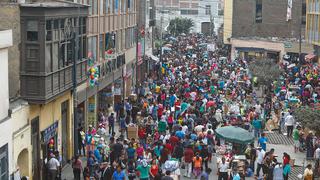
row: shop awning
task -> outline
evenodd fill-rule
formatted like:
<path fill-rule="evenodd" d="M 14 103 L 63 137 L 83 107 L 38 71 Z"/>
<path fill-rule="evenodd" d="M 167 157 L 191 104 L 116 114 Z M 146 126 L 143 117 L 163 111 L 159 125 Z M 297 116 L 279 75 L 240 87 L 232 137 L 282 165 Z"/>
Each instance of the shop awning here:
<path fill-rule="evenodd" d="M 307 60 L 311 60 L 315 58 L 317 56 L 313 54 L 309 54 L 305 56 L 306 61 Z"/>
<path fill-rule="evenodd" d="M 266 50 L 264 48 L 260 48 L 248 47 L 236 47 L 236 50 L 244 52 L 251 52 L 249 51 L 256 52 L 263 52 Z"/>

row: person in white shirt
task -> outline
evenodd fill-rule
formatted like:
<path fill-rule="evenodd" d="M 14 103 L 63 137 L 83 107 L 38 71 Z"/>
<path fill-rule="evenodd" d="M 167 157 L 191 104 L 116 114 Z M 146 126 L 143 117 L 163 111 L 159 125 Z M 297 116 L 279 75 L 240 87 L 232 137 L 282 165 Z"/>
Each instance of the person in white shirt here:
<path fill-rule="evenodd" d="M 51 152 L 50 157 L 51 157 L 49 161 L 48 161 L 46 165 L 48 170 L 48 178 L 46 179 L 51 180 L 56 180 L 57 174 L 58 176 L 58 171 L 60 166 L 60 162 L 56 159 L 54 154 L 52 153 Z"/>
<path fill-rule="evenodd" d="M 262 170 L 263 164 L 263 160 L 265 155 L 265 151 L 260 147 L 257 147 L 257 163 L 256 176 L 259 177 L 260 173 L 261 168 Z"/>
<path fill-rule="evenodd" d="M 221 180 L 228 180 L 228 175 L 229 163 L 227 163 L 225 157 L 222 157 L 221 162 L 218 163 L 218 172 L 219 176 L 218 179 Z"/>
<path fill-rule="evenodd" d="M 295 124 L 295 120 L 293 116 L 292 117 L 292 112 L 289 112 L 291 113 L 287 116 L 286 116 L 285 120 L 285 124 L 287 127 L 287 137 L 292 137 L 293 129 L 293 128 Z"/>

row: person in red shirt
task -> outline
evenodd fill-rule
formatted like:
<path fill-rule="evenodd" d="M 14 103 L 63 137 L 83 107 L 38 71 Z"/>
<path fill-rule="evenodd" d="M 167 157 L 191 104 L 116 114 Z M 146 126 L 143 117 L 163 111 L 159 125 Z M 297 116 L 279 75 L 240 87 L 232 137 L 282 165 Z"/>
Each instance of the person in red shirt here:
<path fill-rule="evenodd" d="M 169 140 L 166 140 L 165 149 L 166 147 L 169 151 L 169 154 L 172 154 L 173 153 L 173 149 L 174 149 L 172 145 L 170 144 Z"/>
<path fill-rule="evenodd" d="M 158 174 L 159 172 L 159 167 L 155 158 L 154 160 L 153 158 L 150 170 L 150 174 L 153 180 Z"/>
<path fill-rule="evenodd" d="M 179 138 L 176 136 L 174 135 L 176 134 L 172 133 L 170 138 L 169 139 L 170 144 L 173 146 L 173 150 L 178 143 L 179 141 Z"/>
<path fill-rule="evenodd" d="M 184 152 L 185 170 L 186 168 L 185 172 L 185 176 L 190 178 L 191 177 L 192 169 L 192 165 L 194 154 L 194 152 L 191 145 L 187 147 Z"/>
<path fill-rule="evenodd" d="M 141 127 L 139 127 L 138 131 L 138 135 L 140 142 L 141 143 L 145 144 L 146 140 L 146 132 L 145 128 Z"/>
<path fill-rule="evenodd" d="M 288 154 L 284 152 L 283 155 L 283 167 L 287 164 L 289 164 L 290 160 L 290 155 L 288 155 Z"/>

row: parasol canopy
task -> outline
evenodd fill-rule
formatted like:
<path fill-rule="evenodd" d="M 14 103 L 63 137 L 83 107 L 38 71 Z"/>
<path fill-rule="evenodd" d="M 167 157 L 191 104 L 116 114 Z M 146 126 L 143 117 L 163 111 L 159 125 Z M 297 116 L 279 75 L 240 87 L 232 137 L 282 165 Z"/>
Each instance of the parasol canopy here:
<path fill-rule="evenodd" d="M 254 137 L 251 133 L 244 129 L 239 127 L 233 126 L 226 126 L 216 129 L 216 133 L 217 137 L 224 139 L 229 142 L 241 144 L 246 144 L 250 143 L 254 141 Z"/>

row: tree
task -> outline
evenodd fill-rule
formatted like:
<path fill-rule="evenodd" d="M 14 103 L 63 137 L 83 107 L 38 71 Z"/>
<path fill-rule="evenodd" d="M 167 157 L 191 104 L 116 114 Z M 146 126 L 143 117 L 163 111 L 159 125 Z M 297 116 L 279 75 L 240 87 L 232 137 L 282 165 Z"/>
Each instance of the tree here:
<path fill-rule="evenodd" d="M 280 69 L 279 65 L 273 62 L 273 60 L 269 59 L 264 59 L 260 60 L 255 60 L 249 63 L 249 69 L 253 76 L 254 77 L 258 78 L 257 79 L 258 84 L 264 87 L 268 87 L 272 82 L 279 79 L 283 71 L 284 70 Z"/>
<path fill-rule="evenodd" d="M 312 130 L 316 131 L 317 134 L 320 134 L 320 110 L 318 109 L 312 108 L 308 106 L 300 106 L 299 108 L 295 109 L 294 114 L 293 114 L 296 120 L 301 123 L 301 125 Z"/>
<path fill-rule="evenodd" d="M 177 18 L 171 20 L 168 27 L 168 30 L 171 34 L 176 35 L 183 33 L 188 34 L 193 26 L 194 26 L 194 22 L 189 18 L 181 18 L 177 17 Z"/>

